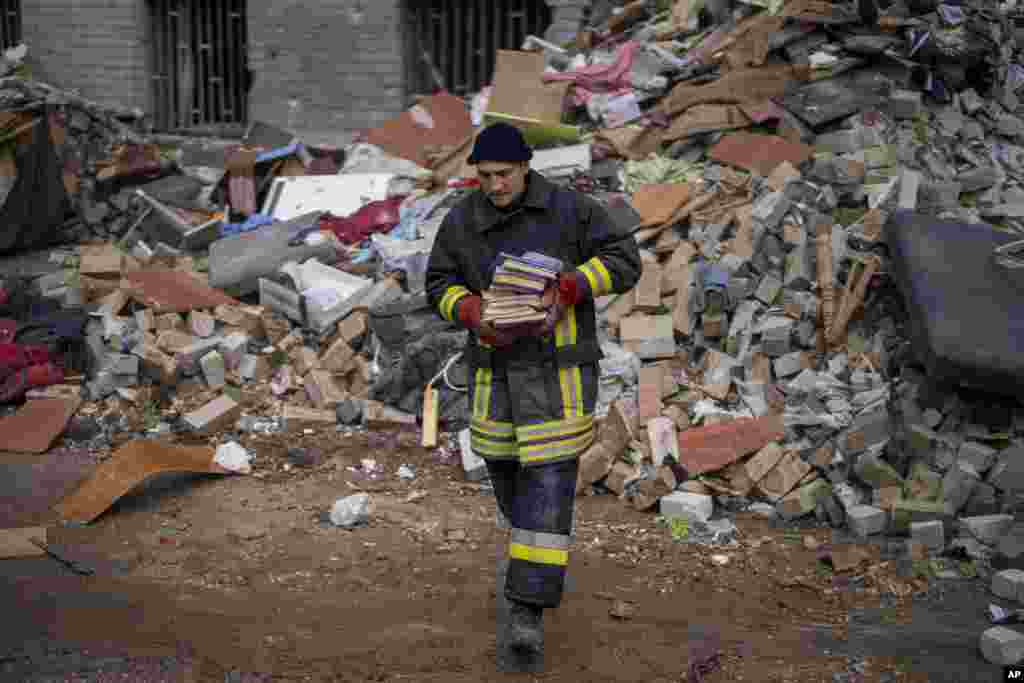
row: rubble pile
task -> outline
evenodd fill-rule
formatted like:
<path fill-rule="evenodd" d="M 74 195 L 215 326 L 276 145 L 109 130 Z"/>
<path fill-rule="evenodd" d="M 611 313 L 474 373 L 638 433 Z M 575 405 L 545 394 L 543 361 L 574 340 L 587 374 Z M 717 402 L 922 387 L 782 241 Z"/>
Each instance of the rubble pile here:
<path fill-rule="evenodd" d="M 466 161 L 475 134 L 488 122 L 513 121 L 536 148 L 533 169 L 598 199 L 639 244 L 646 267 L 634 291 L 598 301 L 602 346 L 599 439 L 580 461 L 579 493 L 613 493 L 633 507 L 691 521 L 690 534 L 717 542 L 731 533 L 715 511 L 750 510 L 792 523 L 812 517 L 860 536 L 905 534 L 913 557 L 950 551 L 1006 568 L 1023 563 L 1014 516 L 1024 481 L 1024 408 L 1014 400 L 937 386 L 921 368 L 920 351 L 908 338 L 905 295 L 894 281 L 887 229 L 897 211 L 956 221 L 966 230 L 984 221 L 1009 234 L 1024 233 L 1024 124 L 1017 113 L 1024 74 L 1017 47 L 1017 10 L 992 3 L 847 5 L 801 0 L 723 6 L 682 0 L 670 3 L 597 3 L 574 45 L 556 46 L 531 36 L 521 51 L 499 51 L 493 82 L 467 102 L 439 92 L 340 151 L 308 148 L 291 132 L 257 122 L 238 145 L 185 144 L 172 155 L 134 136 L 122 122 L 138 120 L 15 77 L 0 80 L 0 100 L 13 114 L 55 104 L 67 140 L 58 146 L 66 185 L 92 237 L 122 236 L 118 244 L 82 244 L 76 258 L 31 284 L 39 298 L 89 318 L 65 337 L 81 341 L 87 374 L 50 387 L 24 386 L 10 397 L 69 397 L 84 382 L 84 396 L 136 437 L 165 432 L 229 443 L 237 432 L 313 428 L 395 429 L 411 444 L 436 445 L 435 420 L 454 433 L 467 423 L 466 368 L 459 355 L 467 333 L 442 320 L 426 304 L 422 282 L 434 236 L 448 210 L 477 184 Z M 472 480 L 486 475 L 461 432 L 463 466 Z M 57 436 L 77 404 L 55 426 Z"/>
<path fill-rule="evenodd" d="M 174 164 L 163 158 L 159 146 L 146 143 L 144 112 L 94 102 L 69 91 L 62 90 L 40 81 L 22 77 L 27 47 L 23 45 L 5 52 L 2 68 L 5 74 L 0 80 L 0 108 L 4 113 L 2 138 L 10 144 L 3 154 L 0 192 L 4 200 L 17 182 L 19 171 L 14 146 L 21 150 L 30 144 L 34 127 L 48 128 L 49 144 L 40 149 L 32 148 L 36 156 L 53 156 L 69 203 L 69 217 L 56 233 L 56 237 L 72 242 L 123 235 L 137 218 L 141 208 L 125 193 L 119 194 L 118 189 L 128 177 L 151 181 L 171 172 Z"/>
<path fill-rule="evenodd" d="M 577 186 L 604 187 L 610 208 L 625 199 L 646 266 L 635 291 L 605 303 L 602 314 L 610 339 L 641 361 L 635 390 L 627 382 L 605 382 L 604 407 L 623 391 L 604 422 L 601 440 L 583 459 L 579 490 L 610 490 L 640 509 L 659 508 L 707 523 L 716 498 L 731 510 L 758 499 L 787 521 L 811 514 L 863 536 L 886 532 L 910 535 L 915 552 L 962 548 L 973 558 L 988 560 L 1013 522 L 1019 484 L 1003 475 L 1019 465 L 1023 411 L 1015 401 L 935 389 L 921 374 L 906 335 L 903 301 L 890 279 L 883 229 L 891 212 L 900 208 L 968 224 L 984 221 L 1018 234 L 1018 90 L 1021 85 L 1013 15 L 995 4 L 889 6 L 884 15 L 824 3 L 788 2 L 765 8 L 739 5 L 731 19 L 706 29 L 694 3 L 680 2 L 660 14 L 643 2 L 631 3 L 580 35 L 576 51 L 547 46 L 545 82 L 573 81 L 578 123 L 588 133 L 595 164 L 573 180 Z"/>

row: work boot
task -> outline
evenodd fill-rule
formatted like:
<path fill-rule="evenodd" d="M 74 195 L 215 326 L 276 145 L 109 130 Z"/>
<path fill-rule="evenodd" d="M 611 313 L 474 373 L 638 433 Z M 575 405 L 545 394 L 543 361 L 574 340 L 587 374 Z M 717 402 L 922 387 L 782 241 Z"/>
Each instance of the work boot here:
<path fill-rule="evenodd" d="M 543 608 L 510 600 L 508 632 L 508 646 L 513 649 L 526 652 L 539 653 L 543 646 L 543 635 L 541 627 Z"/>

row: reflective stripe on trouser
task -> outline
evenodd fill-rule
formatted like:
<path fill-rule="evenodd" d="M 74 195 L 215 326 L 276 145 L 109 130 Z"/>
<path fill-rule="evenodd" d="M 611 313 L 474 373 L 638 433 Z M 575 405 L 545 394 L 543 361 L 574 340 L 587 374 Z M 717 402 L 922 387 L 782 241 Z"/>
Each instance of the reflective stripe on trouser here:
<path fill-rule="evenodd" d="M 490 460 L 487 464 L 499 507 L 511 524 L 508 571 L 504 590 L 508 599 L 543 607 L 557 607 L 561 601 L 564 587 L 572 528 L 578 460 L 572 460 L 527 467 L 514 461 Z"/>

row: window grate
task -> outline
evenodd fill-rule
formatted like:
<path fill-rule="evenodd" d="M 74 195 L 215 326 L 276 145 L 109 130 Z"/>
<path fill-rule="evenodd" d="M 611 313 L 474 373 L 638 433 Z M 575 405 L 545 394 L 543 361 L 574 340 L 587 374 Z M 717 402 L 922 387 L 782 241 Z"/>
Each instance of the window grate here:
<path fill-rule="evenodd" d="M 157 129 L 166 132 L 224 132 L 229 129 L 243 129 L 248 119 L 248 92 L 250 75 L 247 66 L 247 25 L 245 0 L 149 0 L 152 28 L 154 123 Z"/>
<path fill-rule="evenodd" d="M 20 0 L 0 0 L 0 48 L 7 49 L 16 46 L 22 42 L 22 26 L 21 7 Z"/>
<path fill-rule="evenodd" d="M 415 94 L 431 93 L 441 87 L 458 96 L 464 96 L 478 91 L 493 78 L 497 50 L 518 50 L 527 35 L 542 35 L 551 22 L 551 11 L 545 0 L 431 0 L 423 3 L 410 0 L 405 3 L 404 12 L 406 36 L 406 76 L 409 92 Z"/>

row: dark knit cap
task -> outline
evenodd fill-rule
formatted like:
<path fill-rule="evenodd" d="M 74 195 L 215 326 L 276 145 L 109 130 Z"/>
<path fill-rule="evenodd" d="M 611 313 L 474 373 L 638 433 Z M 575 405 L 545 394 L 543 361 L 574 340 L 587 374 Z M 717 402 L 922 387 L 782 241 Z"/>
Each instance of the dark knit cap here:
<path fill-rule="evenodd" d="M 474 165 L 482 161 L 505 162 L 516 162 L 529 161 L 533 155 L 522 134 L 519 129 L 509 124 L 499 122 L 488 127 L 477 136 L 471 154 L 468 159 L 469 165 Z"/>

